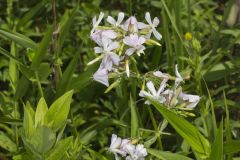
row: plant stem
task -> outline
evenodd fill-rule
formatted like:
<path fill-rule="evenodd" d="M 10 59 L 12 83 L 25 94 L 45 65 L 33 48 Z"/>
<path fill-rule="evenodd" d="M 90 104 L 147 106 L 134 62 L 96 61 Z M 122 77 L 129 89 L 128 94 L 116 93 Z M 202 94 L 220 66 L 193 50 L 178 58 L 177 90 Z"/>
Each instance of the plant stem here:
<path fill-rule="evenodd" d="M 39 78 L 38 74 L 39 73 L 35 72 L 35 76 L 37 80 L 38 89 L 40 93 L 41 97 L 45 98 L 44 97 L 44 96 L 41 84 Z"/>
<path fill-rule="evenodd" d="M 151 120 L 155 131 L 158 133 L 159 133 L 159 130 L 155 119 L 152 111 L 150 107 L 151 106 L 147 106 Z M 161 136 L 160 133 L 157 137 L 157 139 L 160 151 L 161 150 L 163 150 L 163 148 L 161 140 Z"/>

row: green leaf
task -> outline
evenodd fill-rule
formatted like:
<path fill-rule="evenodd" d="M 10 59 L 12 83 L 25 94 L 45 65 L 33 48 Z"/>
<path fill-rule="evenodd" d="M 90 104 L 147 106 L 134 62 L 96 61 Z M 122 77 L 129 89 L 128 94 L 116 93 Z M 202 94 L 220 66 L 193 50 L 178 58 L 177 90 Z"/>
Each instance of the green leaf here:
<path fill-rule="evenodd" d="M 192 159 L 182 155 L 174 153 L 163 151 L 161 151 L 153 149 L 147 149 L 147 152 L 152 155 L 156 157 L 161 160 L 192 160 Z"/>
<path fill-rule="evenodd" d="M 40 125 L 44 124 L 45 113 L 46 114 L 48 110 L 48 107 L 44 98 L 41 98 L 38 103 L 36 110 L 35 119 L 35 126 L 36 128 L 39 124 Z"/>
<path fill-rule="evenodd" d="M 15 95 L 14 94 L 14 99 L 17 100 L 21 99 L 26 93 L 28 90 L 30 86 L 30 81 L 23 75 L 18 81 L 18 83 Z"/>
<path fill-rule="evenodd" d="M 35 117 L 34 113 L 35 114 L 28 101 L 27 103 L 24 107 L 24 115 L 23 124 L 24 132 L 26 136 L 31 136 L 33 134 L 34 130 L 34 115 Z"/>
<path fill-rule="evenodd" d="M 36 151 L 42 154 L 48 152 L 53 146 L 55 142 L 56 138 L 56 133 L 52 130 L 49 128 L 45 126 L 40 126 L 36 128 L 33 135 L 30 140 L 31 145 L 35 148 Z"/>
<path fill-rule="evenodd" d="M 15 152 L 17 151 L 17 147 L 16 145 L 4 132 L 0 131 L 0 147 L 5 149 L 6 150 L 10 152 Z"/>
<path fill-rule="evenodd" d="M 222 121 L 219 127 L 217 135 L 212 145 L 211 153 L 210 156 L 209 160 L 223 160 L 223 123 Z"/>
<path fill-rule="evenodd" d="M 9 31 L 2 29 L 0 29 L 0 37 L 2 37 L 10 40 L 15 42 L 15 43 L 20 45 L 26 48 L 32 48 L 30 49 L 35 50 L 37 48 L 37 44 L 29 38 L 23 35 L 16 32 Z"/>
<path fill-rule="evenodd" d="M 80 54 L 75 54 L 75 55 L 70 63 L 64 72 L 62 77 L 60 81 L 57 86 L 56 97 L 57 98 L 69 89 L 72 79 L 73 74 L 75 69 L 77 65 L 78 59 Z"/>
<path fill-rule="evenodd" d="M 38 47 L 32 61 L 32 68 L 36 70 L 39 67 L 40 63 L 46 54 L 47 52 L 48 47 L 52 39 L 53 30 L 53 26 L 50 26 L 48 29 L 48 30 L 45 35 Z"/>
<path fill-rule="evenodd" d="M 46 112 L 45 123 L 46 124 L 54 129 L 55 131 L 61 128 L 65 123 L 67 119 L 67 118 L 70 108 L 71 99 L 73 94 L 73 90 L 69 91 L 55 101 L 50 107 L 47 113 Z"/>
<path fill-rule="evenodd" d="M 58 142 L 55 147 L 54 147 L 50 153 L 47 157 L 47 160 L 59 160 L 63 158 L 61 157 L 63 157 L 65 153 L 71 145 L 73 138 L 74 137 L 69 137 L 65 139 Z"/>
<path fill-rule="evenodd" d="M 0 53 L 6 57 L 10 59 L 12 59 L 17 63 L 21 65 L 23 65 L 21 61 L 20 63 L 20 60 L 14 56 L 12 56 L 9 52 L 4 49 L 0 47 Z"/>
<path fill-rule="evenodd" d="M 165 106 L 162 106 L 157 102 L 150 98 L 148 98 L 148 99 L 163 116 L 172 126 L 178 133 L 180 135 L 181 135 L 192 148 L 196 153 L 199 157 L 203 158 L 207 158 L 209 155 L 210 149 L 210 145 L 208 141 L 197 129 L 197 128 L 187 121 L 184 118 L 180 117 L 166 108 Z"/>
<path fill-rule="evenodd" d="M 138 126 L 139 128 L 138 123 L 138 118 L 136 108 L 135 102 L 134 102 L 132 97 L 130 94 L 130 103 L 129 103 L 131 110 L 131 137 L 134 138 L 138 136 Z"/>
<path fill-rule="evenodd" d="M 240 151 L 240 140 L 232 140 L 230 141 L 229 141 L 225 143 L 224 142 L 223 148 L 224 146 L 224 154 L 226 154 L 235 153 Z"/>
<path fill-rule="evenodd" d="M 228 75 L 232 73 L 236 68 L 232 62 L 230 61 L 225 62 L 219 63 L 215 65 L 208 71 L 202 71 L 205 72 L 204 77 L 205 80 L 208 81 L 214 81 L 219 80 Z"/>

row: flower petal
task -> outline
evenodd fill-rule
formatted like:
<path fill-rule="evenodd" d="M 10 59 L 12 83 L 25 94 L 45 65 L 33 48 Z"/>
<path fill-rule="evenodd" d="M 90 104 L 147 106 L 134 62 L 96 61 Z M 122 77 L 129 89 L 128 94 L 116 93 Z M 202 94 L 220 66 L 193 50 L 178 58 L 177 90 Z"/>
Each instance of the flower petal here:
<path fill-rule="evenodd" d="M 138 22 L 137 25 L 138 25 L 138 29 L 144 29 L 149 27 L 150 26 L 146 24 L 141 22 Z"/>
<path fill-rule="evenodd" d="M 124 14 L 125 13 L 121 12 L 118 14 L 118 18 L 116 24 L 117 26 L 120 25 L 121 21 L 122 22 L 124 18 Z"/>
<path fill-rule="evenodd" d="M 153 96 L 157 96 L 157 94 L 156 90 L 152 81 L 149 81 L 149 83 L 148 81 L 146 85 L 150 92 L 151 92 Z"/>
<path fill-rule="evenodd" d="M 107 18 L 107 22 L 113 25 L 115 25 L 117 22 L 116 21 L 113 17 L 109 16 Z"/>
<path fill-rule="evenodd" d="M 161 40 L 162 38 L 162 36 L 154 27 L 153 32 L 153 33 L 156 39 Z"/>
<path fill-rule="evenodd" d="M 95 25 L 99 25 L 102 20 L 104 16 L 104 13 L 102 12 L 101 11 L 98 19 Z"/>
<path fill-rule="evenodd" d="M 120 61 L 120 57 L 116 54 L 114 53 L 110 53 L 109 55 L 114 65 L 118 66 Z"/>
<path fill-rule="evenodd" d="M 159 20 L 156 16 L 153 20 L 153 26 L 156 27 L 157 27 L 160 21 Z"/>
<path fill-rule="evenodd" d="M 160 96 L 160 95 L 164 90 L 167 84 L 165 83 L 169 80 L 167 79 L 163 79 L 163 80 L 160 85 L 159 89 L 157 93 L 158 96 Z"/>
<path fill-rule="evenodd" d="M 109 44 L 108 51 L 111 51 L 118 48 L 119 47 L 119 43 L 117 42 L 113 42 Z"/>
<path fill-rule="evenodd" d="M 108 78 L 108 74 L 106 70 L 107 69 L 99 69 L 93 76 L 93 78 L 94 80 L 99 82 L 108 87 L 109 85 Z"/>
<path fill-rule="evenodd" d="M 111 39 L 115 39 L 117 37 L 117 33 L 112 30 L 105 30 L 103 31 L 102 32 L 102 37 L 105 37 Z"/>
<path fill-rule="evenodd" d="M 161 72 L 161 71 L 157 71 L 153 73 L 153 75 L 159 77 L 159 78 L 168 79 L 170 78 L 168 74 L 164 73 Z"/>
<path fill-rule="evenodd" d="M 150 14 L 151 13 L 147 12 L 146 11 L 145 18 L 148 23 L 148 24 L 153 25 L 151 19 Z"/>
<path fill-rule="evenodd" d="M 125 53 L 126 55 L 130 56 L 137 50 L 134 48 L 130 48 L 128 49 L 127 49 Z"/>
<path fill-rule="evenodd" d="M 178 66 L 176 63 L 175 68 L 176 79 L 175 82 L 174 87 L 177 88 L 179 84 L 183 81 L 183 79 L 178 70 Z"/>
<path fill-rule="evenodd" d="M 94 47 L 94 50 L 96 54 L 104 52 L 103 51 L 103 49 L 99 47 Z"/>

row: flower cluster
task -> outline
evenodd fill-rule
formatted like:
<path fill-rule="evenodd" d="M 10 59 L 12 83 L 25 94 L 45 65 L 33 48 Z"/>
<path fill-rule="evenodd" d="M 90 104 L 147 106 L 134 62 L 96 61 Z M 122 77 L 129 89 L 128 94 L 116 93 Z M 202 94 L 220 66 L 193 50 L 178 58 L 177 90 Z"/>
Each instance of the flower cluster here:
<path fill-rule="evenodd" d="M 159 44 L 155 41 L 150 39 L 152 34 L 159 41 L 162 37 L 161 35 L 156 29 L 159 23 L 159 19 L 156 17 L 152 20 L 148 11 L 145 15 L 145 18 L 148 24 L 142 22 L 138 22 L 135 16 L 131 16 L 123 23 L 124 17 L 124 12 L 119 12 L 117 20 L 110 16 L 107 17 L 107 22 L 111 25 L 105 26 L 99 26 L 105 14 L 101 13 L 97 19 L 96 15 L 92 20 L 93 26 L 90 37 L 98 46 L 94 48 L 95 53 L 101 55 L 89 63 L 90 64 L 99 60 L 102 59 L 100 66 L 96 73 L 93 75 L 93 79 L 109 87 L 108 76 L 109 78 L 109 73 L 113 72 L 117 72 L 122 65 L 124 66 L 126 74 L 129 78 L 130 75 L 128 59 L 135 53 L 140 56 L 141 53 L 144 53 L 145 48 L 144 44 L 150 43 Z"/>
<path fill-rule="evenodd" d="M 160 72 L 162 71 L 157 71 L 153 73 L 153 75 L 162 79 L 162 81 L 158 90 L 156 90 L 152 81 L 147 82 L 147 84 L 146 84 L 149 91 L 150 92 L 147 92 L 143 90 L 140 91 L 139 96 L 144 97 L 148 97 L 162 104 L 164 104 L 170 108 L 173 108 L 177 106 L 178 105 L 185 108 L 186 109 L 193 109 L 197 105 L 200 100 L 200 97 L 197 95 L 185 94 L 187 93 L 182 92 L 182 88 L 180 87 L 180 83 L 183 82 L 183 79 L 178 70 L 178 66 L 176 64 L 175 68 L 175 72 L 176 76 L 175 81 L 173 88 L 169 89 L 170 88 L 166 89 L 167 85 L 167 81 L 170 79 L 173 79 L 173 77 L 168 74 L 164 73 Z M 150 104 L 150 102 L 146 100 L 146 104 Z"/>
<path fill-rule="evenodd" d="M 121 156 L 126 158 L 126 160 L 144 160 L 147 155 L 147 151 L 145 147 L 144 149 L 144 145 L 140 144 L 135 145 L 133 144 L 132 144 L 131 140 L 127 139 L 122 139 L 119 137 L 116 136 L 118 135 L 113 134 L 111 139 L 111 143 L 109 149 L 109 151 L 113 153 L 115 156 L 115 160 L 119 160 Z"/>

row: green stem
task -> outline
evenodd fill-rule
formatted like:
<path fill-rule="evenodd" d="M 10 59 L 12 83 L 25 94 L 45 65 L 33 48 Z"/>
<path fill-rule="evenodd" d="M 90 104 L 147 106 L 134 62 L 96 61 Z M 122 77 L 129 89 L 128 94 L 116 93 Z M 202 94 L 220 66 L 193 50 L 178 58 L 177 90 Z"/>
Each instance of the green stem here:
<path fill-rule="evenodd" d="M 161 140 L 161 134 L 159 132 L 157 124 L 152 111 L 150 107 L 151 106 L 147 106 L 151 120 L 155 131 L 158 133 L 159 133 L 157 137 L 157 139 L 160 151 L 161 150 L 163 150 L 163 148 Z"/>
<path fill-rule="evenodd" d="M 43 90 L 40 82 L 39 77 L 37 72 L 35 72 L 35 76 L 37 80 L 38 89 L 40 93 L 41 97 L 45 98 L 44 97 Z"/>

